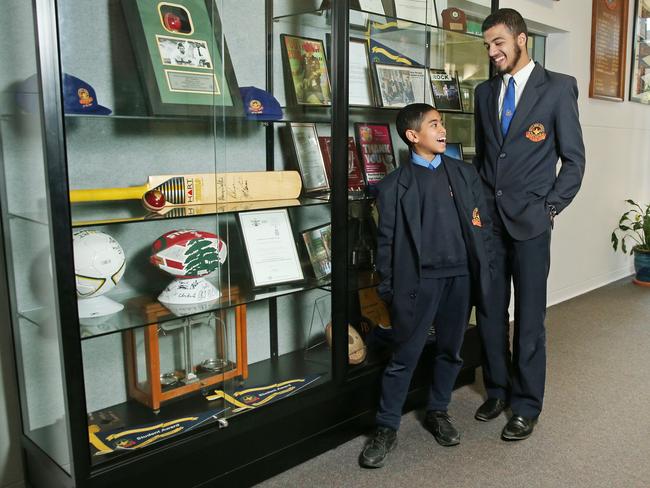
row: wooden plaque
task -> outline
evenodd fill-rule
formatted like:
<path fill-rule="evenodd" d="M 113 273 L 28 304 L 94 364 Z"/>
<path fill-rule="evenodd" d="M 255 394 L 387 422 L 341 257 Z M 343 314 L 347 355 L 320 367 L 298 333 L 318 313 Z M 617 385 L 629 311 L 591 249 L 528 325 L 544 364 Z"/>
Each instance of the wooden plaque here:
<path fill-rule="evenodd" d="M 624 101 L 625 68 L 626 62 L 625 54 L 627 35 L 628 0 L 593 0 L 592 15 L 591 71 L 589 91 L 589 97 L 613 101 Z"/>

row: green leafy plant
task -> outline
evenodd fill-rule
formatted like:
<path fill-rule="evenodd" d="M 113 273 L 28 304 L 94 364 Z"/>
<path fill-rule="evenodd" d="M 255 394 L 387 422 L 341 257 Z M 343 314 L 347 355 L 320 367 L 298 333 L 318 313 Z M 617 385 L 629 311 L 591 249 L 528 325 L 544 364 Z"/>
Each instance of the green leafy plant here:
<path fill-rule="evenodd" d="M 620 243 L 622 253 L 627 253 L 628 249 L 626 245 L 626 240 L 631 240 L 634 244 L 630 250 L 631 255 L 633 251 L 650 252 L 650 203 L 644 208 L 629 198 L 626 202 L 633 207 L 621 216 L 617 229 L 616 227 L 612 233 L 611 240 L 613 248 L 616 252 Z"/>

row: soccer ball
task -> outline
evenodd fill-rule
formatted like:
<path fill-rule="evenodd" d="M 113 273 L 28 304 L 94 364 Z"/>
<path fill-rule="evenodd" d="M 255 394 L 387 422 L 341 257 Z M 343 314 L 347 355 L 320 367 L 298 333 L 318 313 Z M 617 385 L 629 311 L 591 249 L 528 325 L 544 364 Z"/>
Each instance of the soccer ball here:
<path fill-rule="evenodd" d="M 119 243 L 111 236 L 103 232 L 92 230 L 80 230 L 73 233 L 73 244 L 75 268 L 76 288 L 78 297 L 83 298 L 97 297 L 106 293 L 116 286 L 122 277 L 125 269 L 125 254 Z"/>

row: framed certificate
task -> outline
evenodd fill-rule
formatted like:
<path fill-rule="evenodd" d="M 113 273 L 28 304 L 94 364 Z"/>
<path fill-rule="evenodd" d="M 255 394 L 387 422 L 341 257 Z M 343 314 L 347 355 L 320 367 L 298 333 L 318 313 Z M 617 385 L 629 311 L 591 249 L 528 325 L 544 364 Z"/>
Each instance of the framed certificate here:
<path fill-rule="evenodd" d="M 241 103 L 237 84 L 225 41 L 221 42 L 221 26 L 216 4 L 202 0 L 176 0 L 169 2 L 154 0 L 121 0 L 129 33 L 145 88 L 151 113 L 155 115 L 212 115 L 215 106 L 224 107 L 227 113 L 241 114 Z"/>
<path fill-rule="evenodd" d="M 442 70 L 431 69 L 429 72 L 434 104 L 437 110 L 461 112 L 463 111 L 460 89 L 457 74 L 453 76 Z"/>
<path fill-rule="evenodd" d="M 374 106 L 373 93 L 371 81 L 372 80 L 367 41 L 363 39 L 350 38 L 349 43 L 349 54 L 348 58 L 349 62 L 349 105 L 354 106 Z"/>
<path fill-rule="evenodd" d="M 285 77 L 285 85 L 288 91 L 288 99 L 299 105 L 331 105 L 331 89 L 325 53 L 324 44 L 321 40 L 281 34 L 281 40 Z"/>
<path fill-rule="evenodd" d="M 353 137 L 348 137 L 348 191 L 354 194 L 363 192 L 366 187 L 357 153 L 356 145 Z M 318 138 L 326 169 L 330 182 L 332 179 L 331 136 L 319 136 Z"/>
<path fill-rule="evenodd" d="M 387 174 L 395 169 L 395 160 L 390 132 L 390 125 L 381 123 L 355 123 L 354 126 L 359 149 L 359 154 L 362 166 L 365 173 L 367 185 L 371 186 L 379 182 Z"/>
<path fill-rule="evenodd" d="M 624 101 L 624 90 L 626 58 L 628 13 L 628 0 L 593 0 L 592 9 L 591 52 L 589 97 L 613 101 Z"/>
<path fill-rule="evenodd" d="M 314 123 L 290 123 L 289 126 L 299 169 L 302 177 L 303 187 L 306 193 L 310 193 L 330 190 L 330 184 Z"/>
<path fill-rule="evenodd" d="M 425 70 L 423 67 L 410 66 L 402 66 L 387 64 L 375 63 L 374 66 L 377 83 L 379 91 L 381 106 L 389 108 L 400 108 L 412 103 L 424 103 L 430 95 L 427 97 L 426 91 L 428 91 Z"/>
<path fill-rule="evenodd" d="M 296 247 L 287 209 L 273 209 L 269 210 L 248 212 L 238 214 L 254 287 L 260 287 L 303 280 L 304 278 Z"/>
<path fill-rule="evenodd" d="M 332 267 L 331 258 L 331 225 L 327 224 L 306 230 L 301 233 L 304 241 L 315 276 L 319 280 L 330 275 Z"/>
<path fill-rule="evenodd" d="M 437 26 L 437 14 L 434 0 L 394 0 L 395 16 L 399 19 L 433 26 Z"/>

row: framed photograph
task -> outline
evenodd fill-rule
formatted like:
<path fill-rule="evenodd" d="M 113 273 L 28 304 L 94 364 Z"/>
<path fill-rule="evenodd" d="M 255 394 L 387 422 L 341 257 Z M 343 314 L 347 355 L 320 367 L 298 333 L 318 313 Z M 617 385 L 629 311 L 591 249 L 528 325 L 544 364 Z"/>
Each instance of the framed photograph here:
<path fill-rule="evenodd" d="M 166 66 L 186 66 L 198 69 L 212 70 L 213 65 L 211 59 L 207 43 L 201 40 L 193 40 L 157 35 L 156 38 L 162 64 Z"/>
<path fill-rule="evenodd" d="M 355 193 L 364 191 L 366 185 L 364 180 L 360 162 L 358 157 L 356 145 L 353 137 L 348 137 L 348 191 Z M 329 180 L 332 181 L 332 169 L 333 165 L 331 155 L 331 137 L 327 136 L 319 136 L 318 138 L 325 165 Z"/>
<path fill-rule="evenodd" d="M 358 145 L 360 161 L 366 177 L 367 186 L 371 186 L 382 180 L 384 176 L 395 169 L 396 165 L 389 125 L 381 123 L 355 123 L 354 125 L 356 138 Z"/>
<path fill-rule="evenodd" d="M 145 0 L 121 0 L 130 37 L 151 113 L 155 115 L 212 115 L 215 106 L 224 107 L 227 113 L 241 115 L 241 106 L 239 91 L 226 44 L 222 39 L 222 31 L 216 4 L 202 0 L 176 0 L 172 2 Z"/>
<path fill-rule="evenodd" d="M 458 142 L 446 142 L 446 149 L 444 155 L 457 159 L 462 160 L 464 159 L 463 154 L 462 143 Z"/>
<path fill-rule="evenodd" d="M 317 105 L 326 106 L 331 104 L 331 88 L 323 40 L 281 34 L 281 42 L 285 75 L 285 85 L 289 91 L 288 98 L 298 105 Z"/>
<path fill-rule="evenodd" d="M 394 0 L 395 16 L 399 19 L 424 24 L 438 27 L 435 0 Z"/>
<path fill-rule="evenodd" d="M 315 275 L 318 280 L 322 279 L 330 275 L 332 270 L 331 255 L 331 225 L 327 224 L 306 230 L 301 233 L 306 246 L 310 261 Z"/>
<path fill-rule="evenodd" d="M 646 104 L 650 104 L 650 0 L 635 0 L 634 34 L 632 45 L 632 56 L 629 100 L 634 102 Z"/>
<path fill-rule="evenodd" d="M 314 123 L 290 123 L 289 125 L 294 148 L 300 173 L 302 178 L 304 191 L 310 193 L 330 190 L 330 184 Z"/>
<path fill-rule="evenodd" d="M 302 270 L 287 209 L 276 209 L 239 213 L 238 217 L 241 228 L 254 287 L 270 286 L 277 284 L 305 280 Z"/>
<path fill-rule="evenodd" d="M 418 102 L 423 103 L 429 98 L 426 94 L 427 87 L 425 69 L 421 67 L 409 66 L 400 66 L 391 64 L 375 63 L 374 66 L 381 104 L 382 107 L 393 108 L 400 108 L 412 103 Z"/>
<path fill-rule="evenodd" d="M 593 0 L 592 7 L 591 56 L 589 94 L 590 98 L 597 98 L 612 101 L 624 101 L 626 56 L 628 12 L 628 0 Z"/>
<path fill-rule="evenodd" d="M 461 95 L 457 73 L 453 76 L 445 72 L 444 70 L 430 69 L 429 74 L 434 104 L 437 110 L 462 112 L 463 110 Z"/>

